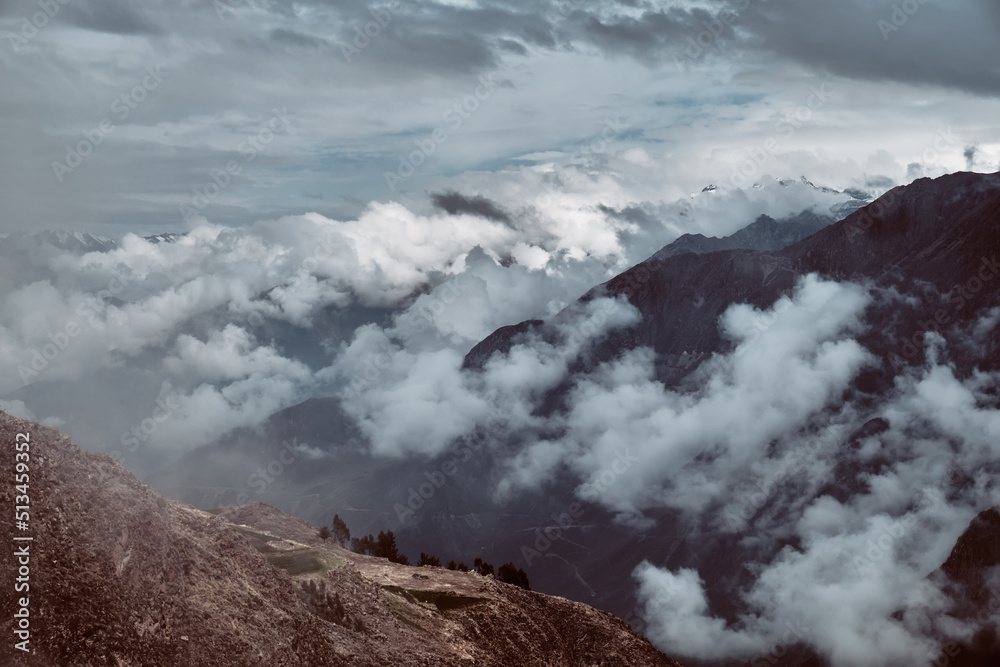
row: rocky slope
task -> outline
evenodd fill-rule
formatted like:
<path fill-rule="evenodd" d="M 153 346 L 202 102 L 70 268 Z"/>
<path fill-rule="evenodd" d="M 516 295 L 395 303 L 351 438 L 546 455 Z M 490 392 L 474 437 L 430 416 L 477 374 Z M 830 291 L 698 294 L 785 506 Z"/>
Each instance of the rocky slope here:
<path fill-rule="evenodd" d="M 579 603 L 531 592 L 471 573 L 407 567 L 352 553 L 320 541 L 311 526 L 260 503 L 208 513 L 159 496 L 107 455 L 83 452 L 58 431 L 0 413 L 2 505 L 14 506 L 15 444 L 18 432 L 29 435 L 30 515 L 28 531 L 15 531 L 11 521 L 3 522 L 0 537 L 6 545 L 30 545 L 30 591 L 14 595 L 15 557 L 3 557 L 3 613 L 0 664 L 48 667 L 88 666 L 367 665 L 549 665 L 677 665 L 617 618 Z M 29 596 L 30 654 L 12 647 L 15 597 Z M 14 532 L 32 542 L 14 542 Z"/>
<path fill-rule="evenodd" d="M 1000 664 L 1000 626 L 997 614 L 1000 608 L 1000 515 L 997 508 L 990 508 L 980 513 L 961 536 L 944 564 L 931 577 L 952 600 L 953 606 L 950 616 L 967 624 L 969 639 L 948 644 L 942 641 L 946 648 L 936 664 L 952 667 L 985 667 Z"/>

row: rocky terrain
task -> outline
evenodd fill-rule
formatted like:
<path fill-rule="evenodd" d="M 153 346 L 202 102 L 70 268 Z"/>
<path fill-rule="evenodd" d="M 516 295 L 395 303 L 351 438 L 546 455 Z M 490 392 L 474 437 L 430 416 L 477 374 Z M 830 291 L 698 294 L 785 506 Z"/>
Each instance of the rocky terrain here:
<path fill-rule="evenodd" d="M 1000 601 L 995 592 L 1000 578 L 1000 513 L 995 507 L 983 511 L 974 519 L 958 540 L 945 563 L 929 577 L 953 600 L 952 617 L 970 626 L 970 640 L 947 644 L 936 664 L 954 667 L 986 667 L 1000 664 L 1000 638 L 997 614 L 1000 609 Z"/>
<path fill-rule="evenodd" d="M 30 537 L 30 592 L 14 594 L 15 557 L 3 558 L 3 614 L 0 664 L 48 667 L 93 666 L 203 666 L 288 665 L 553 666 L 678 665 L 612 615 L 575 602 L 531 592 L 478 574 L 431 567 L 409 567 L 354 553 L 320 540 L 311 525 L 259 503 L 207 512 L 161 497 L 106 454 L 85 453 L 57 430 L 0 413 L 2 499 L 4 508 L 14 506 L 14 443 L 18 432 L 30 436 L 30 518 L 28 531 L 15 531 L 10 520 L 0 529 L 5 545 L 16 544 L 13 533 Z M 29 596 L 31 653 L 13 649 L 13 613 L 20 595 Z"/>

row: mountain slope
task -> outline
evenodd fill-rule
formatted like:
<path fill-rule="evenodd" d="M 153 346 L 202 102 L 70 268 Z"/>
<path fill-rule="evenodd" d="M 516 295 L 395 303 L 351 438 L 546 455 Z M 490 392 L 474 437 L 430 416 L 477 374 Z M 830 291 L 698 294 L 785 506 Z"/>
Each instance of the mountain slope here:
<path fill-rule="evenodd" d="M 874 319 L 879 332 L 865 341 L 889 362 L 890 353 L 900 358 L 905 339 L 933 327 L 921 325 L 944 307 L 949 323 L 964 322 L 994 301 L 995 290 L 982 291 L 981 273 L 994 275 L 1000 247 L 1000 174 L 956 173 L 933 180 L 921 179 L 889 191 L 879 200 L 801 241 L 774 253 L 740 249 L 680 255 L 670 246 L 584 295 L 582 302 L 601 296 L 624 296 L 641 311 L 642 321 L 634 327 L 611 334 L 592 354 L 593 364 L 610 359 L 627 349 L 647 345 L 657 351 L 658 377 L 671 386 L 697 366 L 690 358 L 700 359 L 731 346 L 719 333 L 718 319 L 732 303 L 748 303 L 763 309 L 790 290 L 800 276 L 813 272 L 838 280 L 869 281 L 907 291 L 920 282 L 933 286 L 932 305 L 888 304 Z M 527 323 L 498 330 L 479 343 L 466 358 L 467 367 L 480 368 L 491 353 L 509 351 L 513 333 L 520 332 Z M 990 340 L 991 349 L 1000 350 L 1000 334 L 994 331 Z M 905 357 L 907 361 L 922 361 L 923 350 Z M 532 329 L 544 335 L 546 327 L 532 323 Z M 891 377 L 895 368 L 883 369 Z M 891 320 L 892 330 L 883 328 Z"/>
<path fill-rule="evenodd" d="M 240 665 L 592 665 L 677 665 L 611 615 L 574 602 L 533 593 L 471 573 L 399 566 L 322 543 L 308 525 L 259 503 L 213 515 L 160 497 L 108 456 L 84 453 L 56 430 L 0 413 L 0 439 L 9 444 L 29 436 L 30 501 L 30 537 L 30 654 L 15 650 L 9 640 L 2 645 L 2 664 L 62 667 L 72 665 Z M 13 635 L 15 559 L 4 558 L 3 634 Z M 3 479 L 14 479 L 13 446 L 0 462 Z M 14 489 L 4 484 L 4 506 L 13 506 Z M 13 525 L 4 522 L 3 539 L 13 545 Z"/>
<path fill-rule="evenodd" d="M 690 252 L 702 254 L 723 250 L 742 249 L 765 251 L 776 251 L 802 240 L 833 223 L 834 218 L 815 214 L 809 211 L 804 211 L 798 215 L 778 221 L 766 215 L 762 215 L 751 224 L 726 237 L 706 237 L 701 234 L 685 234 L 659 251 L 657 255 L 664 258 Z"/>

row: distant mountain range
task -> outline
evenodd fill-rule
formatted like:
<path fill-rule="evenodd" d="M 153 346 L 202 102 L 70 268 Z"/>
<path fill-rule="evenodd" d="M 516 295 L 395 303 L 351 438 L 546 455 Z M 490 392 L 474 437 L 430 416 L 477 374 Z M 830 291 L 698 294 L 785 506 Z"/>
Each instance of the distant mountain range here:
<path fill-rule="evenodd" d="M 113 239 L 84 232 L 73 232 L 62 230 L 46 230 L 35 233 L 15 232 L 0 237 L 0 254 L 16 249 L 29 249 L 40 244 L 46 244 L 56 248 L 80 255 L 92 252 L 108 252 L 118 248 L 118 243 Z M 152 243 L 174 242 L 183 237 L 184 233 L 167 233 L 143 237 L 148 241 Z"/>

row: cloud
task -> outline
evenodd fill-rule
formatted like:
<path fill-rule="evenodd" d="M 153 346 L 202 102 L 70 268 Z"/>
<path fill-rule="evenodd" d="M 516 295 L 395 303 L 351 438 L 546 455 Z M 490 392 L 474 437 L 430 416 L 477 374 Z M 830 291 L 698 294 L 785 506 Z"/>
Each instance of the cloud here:
<path fill-rule="evenodd" d="M 460 437 L 472 435 L 478 428 L 487 428 L 498 442 L 509 434 L 540 426 L 544 421 L 534 414 L 535 402 L 567 376 L 569 365 L 580 353 L 611 330 L 632 325 L 637 321 L 637 311 L 629 304 L 604 297 L 565 314 L 563 320 L 555 325 L 559 335 L 559 345 L 535 339 L 513 347 L 508 355 L 488 361 L 480 374 L 461 370 L 464 353 L 439 345 L 422 351 L 418 345 L 405 348 L 391 339 L 395 336 L 409 344 L 409 330 L 397 327 L 387 331 L 373 325 L 359 329 L 332 366 L 319 373 L 323 380 L 341 384 L 345 411 L 355 419 L 368 437 L 376 456 L 437 455 L 447 450 Z M 399 320 L 412 327 L 412 320 L 404 315 Z"/>
<path fill-rule="evenodd" d="M 633 349 L 574 382 L 564 423 L 565 436 L 543 446 L 562 449 L 561 460 L 580 478 L 580 490 L 596 483 L 624 449 L 640 462 L 620 475 L 620 480 L 590 499 L 616 513 L 621 520 L 647 526 L 644 509 L 666 507 L 700 513 L 729 492 L 724 480 L 764 454 L 771 442 L 797 432 L 841 394 L 859 370 L 871 361 L 866 351 L 846 335 L 862 331 L 860 316 L 869 300 L 864 290 L 856 286 L 823 281 L 813 275 L 803 279 L 793 295 L 783 298 L 766 313 L 744 305 L 730 306 L 720 324 L 725 332 L 740 343 L 734 353 L 716 356 L 699 369 L 698 392 L 666 390 L 653 376 L 655 365 L 651 349 Z M 545 480 L 547 475 L 528 473 L 533 456 L 514 458 L 510 483 Z"/>
<path fill-rule="evenodd" d="M 430 198 L 434 206 L 443 210 L 452 215 L 464 213 L 472 215 L 477 215 L 498 222 L 511 224 L 510 217 L 495 203 L 481 196 L 466 197 L 458 192 L 449 192 L 433 193 Z"/>
<path fill-rule="evenodd" d="M 639 587 L 638 598 L 647 616 L 655 620 L 646 630 L 647 635 L 658 645 L 671 647 L 678 655 L 696 657 L 702 660 L 714 660 L 736 656 L 749 656 L 760 647 L 759 639 L 745 632 L 728 629 L 724 620 L 711 617 L 708 613 L 708 604 L 704 590 L 704 583 L 694 569 L 681 569 L 675 574 L 655 567 L 645 560 L 632 573 Z"/>
<path fill-rule="evenodd" d="M 978 150 L 978 147 L 974 145 L 964 147 L 966 148 L 962 151 L 966 161 L 966 168 L 968 171 L 972 171 L 974 167 Z"/>
<path fill-rule="evenodd" d="M 19 98 L 10 104 L 0 152 L 0 195 L 9 209 L 4 224 L 17 229 L 72 227 L 119 237 L 124 230 L 147 234 L 184 229 L 179 210 L 216 178 L 228 181 L 204 209 L 210 220 L 232 226 L 312 211 L 332 219 L 355 218 L 370 201 L 426 205 L 426 192 L 472 192 L 502 204 L 510 216 L 521 203 L 509 195 L 464 187 L 462 177 L 490 178 L 501 191 L 527 155 L 564 166 L 575 161 L 629 201 L 601 202 L 617 208 L 640 201 L 660 203 L 728 178 L 748 155 L 763 155 L 759 176 L 806 177 L 842 188 L 863 183 L 867 175 L 907 179 L 907 166 L 937 130 L 953 124 L 962 144 L 977 143 L 996 165 L 991 119 L 996 118 L 995 77 L 988 67 L 997 15 L 988 4 L 969 0 L 947 10 L 923 5 L 886 43 L 876 24 L 895 12 L 888 0 L 864 7 L 854 3 L 724 1 L 587 6 L 553 1 L 530 7 L 508 3 L 401 5 L 398 12 L 358 2 L 300 4 L 297 12 L 287 3 L 206 3 L 189 12 L 155 1 L 140 7 L 71 2 L 24 47 L 24 59 L 6 50 L 6 73 Z M 439 127 L 450 127 L 444 115 L 475 88 L 481 75 L 493 75 L 498 91 L 434 152 L 399 192 L 388 192 L 383 175 Z M 96 132 L 104 118 L 116 127 L 62 182 L 55 178 L 51 166 Z M 246 144 L 277 107 L 295 115 L 290 127 L 247 161 Z M 123 119 L 110 108 L 143 81 L 148 66 L 170 72 L 166 80 Z M 818 84 L 839 91 L 803 123 L 790 124 Z M 20 1 L 6 8 L 2 26 L 14 35 L 38 5 Z M 321 58 L 337 87 L 317 85 L 315 72 L 301 66 L 302 58 Z M 961 145 L 925 169 L 925 173 L 962 168 Z M 604 138 L 604 122 L 627 118 L 629 129 Z M 691 61 L 684 53 L 707 34 L 709 47 Z M 581 158 L 579 148 L 603 142 L 603 151 Z M 343 51 L 358 41 L 368 44 L 348 61 Z M 924 53 L 939 51 L 948 55 L 917 67 Z M 735 23 L 718 23 L 724 9 L 738 13 Z M 577 84 L 579 70 L 588 72 L 586 91 Z M 240 172 L 219 177 L 234 160 Z M 372 20 L 379 29 L 373 38 L 364 34 Z M 760 154 L 768 138 L 778 143 Z"/>
<path fill-rule="evenodd" d="M 944 562 L 956 541 L 979 509 L 997 504 L 1000 495 L 987 481 L 995 465 L 1000 420 L 992 390 L 1000 376 L 978 371 L 962 378 L 943 361 L 950 345 L 942 337 L 926 342 L 939 350 L 927 367 L 911 369 L 897 378 L 894 390 L 871 405 L 852 401 L 823 416 L 815 441 L 794 435 L 779 436 L 770 447 L 741 460 L 733 450 L 723 456 L 742 465 L 720 465 L 720 461 L 701 462 L 677 475 L 725 489 L 723 505 L 691 506 L 685 512 L 708 536 L 736 528 L 752 579 L 730 596 L 740 613 L 725 618 L 712 612 L 698 571 L 641 564 L 634 572 L 650 638 L 679 657 L 745 660 L 781 655 L 772 648 L 802 643 L 835 665 L 931 664 L 946 641 L 968 641 L 977 628 L 951 617 L 952 601 L 928 575 Z M 884 427 L 860 439 L 847 436 L 870 417 L 883 420 Z M 746 314 L 734 306 L 723 320 L 737 325 Z M 950 335 L 951 346 L 962 347 L 966 333 Z M 767 394 L 780 402 L 783 392 L 776 382 Z M 735 523 L 717 521 L 718 515 L 735 518 Z M 765 330 L 751 346 L 770 336 Z"/>

